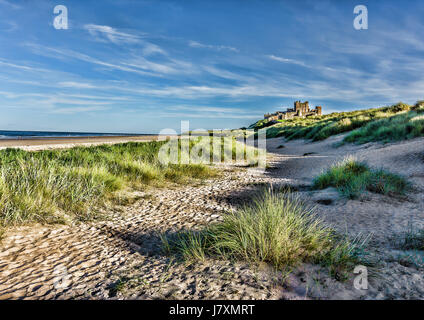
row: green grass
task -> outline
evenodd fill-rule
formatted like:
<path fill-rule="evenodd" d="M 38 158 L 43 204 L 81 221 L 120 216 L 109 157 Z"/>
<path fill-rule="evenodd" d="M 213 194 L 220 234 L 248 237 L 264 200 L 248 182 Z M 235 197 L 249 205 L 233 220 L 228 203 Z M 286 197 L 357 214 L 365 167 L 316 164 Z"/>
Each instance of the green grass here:
<path fill-rule="evenodd" d="M 385 119 L 382 119 L 369 123 L 363 127 L 353 131 L 344 138 L 343 142 L 348 142 L 360 144 L 377 141 L 385 143 L 410 139 L 417 137 L 424 136 L 424 109 L 417 111 L 411 111 L 407 113 L 393 116 Z"/>
<path fill-rule="evenodd" d="M 125 288 L 129 280 L 129 278 L 125 277 L 120 277 L 115 283 L 109 286 L 109 296 L 114 297 L 119 293 L 124 291 Z"/>
<path fill-rule="evenodd" d="M 279 120 L 279 124 L 267 123 L 267 120 L 261 120 L 250 127 L 256 129 L 267 127 L 267 138 L 284 137 L 288 140 L 299 139 L 305 139 L 313 141 L 319 141 L 324 140 L 331 136 L 352 131 L 350 138 L 346 138 L 343 142 L 366 142 L 367 136 L 372 136 L 373 141 L 389 141 L 405 139 L 424 135 L 423 126 L 424 120 L 416 117 L 424 111 L 424 101 L 418 101 L 413 107 L 401 102 L 392 106 L 347 112 L 333 113 L 327 115 L 304 118 L 296 118 L 288 120 Z M 380 133 L 375 133 L 376 126 Z M 390 128 L 385 127 L 390 124 Z"/>
<path fill-rule="evenodd" d="M 266 119 L 261 119 L 263 120 L 259 120 L 255 123 L 250 126 L 249 125 L 249 129 L 260 129 L 271 126 L 272 125 L 274 121 L 270 121 Z"/>
<path fill-rule="evenodd" d="M 330 187 L 335 187 L 344 196 L 351 199 L 356 199 L 363 193 L 366 191 L 382 194 L 395 196 L 400 195 L 404 195 L 410 187 L 410 185 L 406 179 L 398 175 L 385 171 L 381 169 L 377 170 L 371 170 L 365 163 L 357 162 L 352 158 L 348 158 L 334 165 L 325 172 L 314 179 L 312 187 L 314 189 L 324 189 Z"/>
<path fill-rule="evenodd" d="M 424 229 L 419 229 L 415 227 L 411 224 L 409 224 L 407 230 L 393 237 L 392 241 L 397 248 L 404 250 L 424 250 Z"/>
<path fill-rule="evenodd" d="M 347 270 L 357 263 L 363 262 L 363 252 L 364 242 L 339 237 L 333 230 L 325 226 L 312 209 L 307 209 L 298 198 L 287 192 L 277 193 L 266 191 L 254 199 L 253 204 L 244 206 L 240 210 L 225 215 L 222 222 L 212 225 L 201 231 L 188 231 L 162 237 L 164 250 L 169 253 L 178 255 L 186 260 L 194 262 L 204 260 L 208 257 L 252 262 L 256 263 L 263 262 L 269 263 L 278 269 L 294 266 L 302 262 L 320 263 L 335 271 Z"/>
<path fill-rule="evenodd" d="M 0 228 L 9 225 L 14 225 L 28 222 L 59 223 L 75 220 L 89 220 L 98 216 L 99 208 L 115 199 L 120 197 L 120 191 L 131 189 L 142 189 L 148 186 L 154 186 L 161 187 L 170 183 L 186 184 L 195 179 L 204 179 L 216 176 L 219 172 L 206 164 L 176 164 L 162 165 L 158 158 L 158 152 L 165 142 L 146 142 L 140 143 L 131 142 L 120 144 L 50 150 L 35 152 L 28 152 L 16 149 L 8 149 L 0 151 Z M 241 147 L 239 143 L 235 143 L 233 138 L 233 143 L 224 148 L 230 159 L 234 158 L 236 149 Z M 190 141 L 191 151 L 197 146 L 196 141 Z"/>

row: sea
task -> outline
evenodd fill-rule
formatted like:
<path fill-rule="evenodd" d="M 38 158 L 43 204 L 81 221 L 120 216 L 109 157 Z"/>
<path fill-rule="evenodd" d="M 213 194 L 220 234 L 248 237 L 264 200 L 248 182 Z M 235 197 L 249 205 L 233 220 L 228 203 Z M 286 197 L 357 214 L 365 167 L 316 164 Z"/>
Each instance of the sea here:
<path fill-rule="evenodd" d="M 82 132 L 65 132 L 43 131 L 18 131 L 0 130 L 0 140 L 15 139 L 21 139 L 44 138 L 62 138 L 85 137 L 90 137 L 113 136 L 139 136 L 154 135 L 152 134 L 141 134 L 119 133 L 104 133 Z"/>

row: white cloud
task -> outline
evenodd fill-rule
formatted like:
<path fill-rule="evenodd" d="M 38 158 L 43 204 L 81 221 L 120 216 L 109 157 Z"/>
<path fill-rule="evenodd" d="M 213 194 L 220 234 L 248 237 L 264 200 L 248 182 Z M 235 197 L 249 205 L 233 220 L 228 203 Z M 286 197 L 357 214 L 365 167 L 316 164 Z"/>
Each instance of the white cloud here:
<path fill-rule="evenodd" d="M 101 66 L 107 69 L 119 70 L 121 71 L 153 76 L 157 76 L 156 74 L 128 67 L 119 63 L 113 63 L 104 61 L 90 56 L 76 51 L 64 49 L 60 49 L 44 46 L 33 44 L 26 44 L 31 48 L 33 52 L 40 55 L 58 59 L 70 58 L 80 60 L 89 63 Z"/>
<path fill-rule="evenodd" d="M 147 71 L 151 71 L 159 73 L 163 73 L 167 74 L 172 73 L 177 73 L 177 70 L 171 66 L 164 64 L 163 64 L 152 62 L 148 60 L 143 57 L 139 57 L 134 59 L 130 62 L 128 64 L 127 62 L 123 62 L 123 64 L 132 68 L 141 69 Z"/>
<path fill-rule="evenodd" d="M 143 55 L 148 56 L 156 54 L 160 54 L 165 55 L 167 54 L 166 51 L 161 48 L 157 45 L 150 43 L 146 43 L 143 49 L 142 50 Z"/>
<path fill-rule="evenodd" d="M 49 72 L 49 70 L 35 67 L 25 65 L 21 65 L 9 62 L 4 60 L 0 60 L 0 66 L 8 67 L 22 70 L 34 72 Z"/>
<path fill-rule="evenodd" d="M 96 41 L 105 42 L 111 42 L 118 45 L 127 44 L 137 44 L 143 46 L 142 50 L 142 54 L 146 56 L 154 55 L 156 54 L 167 55 L 166 51 L 157 45 L 149 42 L 143 39 L 147 34 L 133 33 L 119 31 L 115 28 L 109 26 L 90 24 L 86 24 L 83 28 L 89 32 L 95 39 Z"/>
<path fill-rule="evenodd" d="M 49 113 L 58 114 L 71 114 L 88 112 L 101 111 L 107 110 L 108 108 L 97 106 L 84 106 L 82 107 L 76 107 L 62 108 L 58 108 L 50 110 Z"/>
<path fill-rule="evenodd" d="M 234 80 L 247 82 L 249 81 L 253 81 L 257 78 L 254 77 L 241 74 L 233 72 L 213 66 L 204 66 L 203 69 L 204 70 L 209 73 L 213 75 L 221 78 Z"/>
<path fill-rule="evenodd" d="M 83 26 L 89 33 L 99 41 L 103 41 L 103 42 L 107 40 L 116 44 L 127 43 L 135 43 L 140 42 L 140 38 L 136 35 L 119 31 L 109 26 L 91 24 L 87 24 Z"/>
<path fill-rule="evenodd" d="M 245 111 L 241 108 L 234 108 L 222 107 L 202 106 L 191 106 L 181 105 L 179 106 L 173 106 L 166 109 L 169 110 L 176 110 L 176 111 L 180 110 L 187 111 L 200 112 L 207 113 L 211 112 L 228 113 L 237 113 L 237 112 L 241 113 Z"/>
<path fill-rule="evenodd" d="M 6 91 L 0 91 L 0 96 L 6 97 L 8 99 L 19 99 L 25 97 L 45 97 L 45 95 L 44 94 L 34 93 L 18 93 Z"/>
<path fill-rule="evenodd" d="M 250 114 L 242 113 L 244 114 L 236 113 L 233 114 L 229 113 L 204 113 L 196 114 L 191 112 L 187 113 L 177 113 L 167 112 L 165 113 L 155 113 L 156 118 L 157 117 L 166 118 L 177 118 L 184 119 L 197 118 L 206 119 L 204 118 L 211 119 L 258 119 L 258 117 L 262 117 L 264 115 L 261 113 L 254 114 Z"/>
<path fill-rule="evenodd" d="M 273 55 L 267 55 L 267 56 L 269 59 L 285 63 L 301 65 L 306 67 L 306 64 L 304 62 L 292 59 L 285 58 Z"/>
<path fill-rule="evenodd" d="M 213 45 L 203 44 L 199 42 L 191 40 L 188 43 L 189 46 L 195 48 L 205 48 L 219 51 L 226 50 L 235 52 L 239 52 L 239 50 L 237 48 L 229 46 L 219 45 Z"/>
<path fill-rule="evenodd" d="M 167 107 L 166 111 L 156 115 L 161 117 L 168 118 L 208 118 L 212 119 L 215 118 L 240 119 L 254 119 L 262 116 L 261 112 L 253 113 L 241 108 L 228 107 L 210 106 L 188 105 L 179 105 L 175 106 Z"/>
<path fill-rule="evenodd" d="M 31 48 L 33 52 L 40 55 L 58 59 L 63 59 L 68 58 L 75 59 L 103 67 L 106 69 L 116 70 L 154 77 L 162 77 L 163 74 L 184 74 L 197 72 L 197 70 L 191 63 L 171 58 L 165 57 L 165 60 L 161 62 L 154 62 L 149 60 L 142 56 L 138 56 L 133 52 L 128 54 L 128 56 L 117 61 L 109 62 L 72 50 L 42 46 L 35 44 L 27 44 L 27 46 Z M 77 83 L 61 84 L 64 85 L 78 87 Z M 84 84 L 80 84 L 80 88 L 84 88 Z"/>
<path fill-rule="evenodd" d="M 89 83 L 80 82 L 76 82 L 69 81 L 65 82 L 59 82 L 58 85 L 60 87 L 64 87 L 82 89 L 89 89 L 98 88 L 94 85 Z"/>
<path fill-rule="evenodd" d="M 112 102 L 110 101 L 91 101 L 93 100 L 88 101 L 85 99 L 75 99 L 62 96 L 58 95 L 54 96 L 50 96 L 49 98 L 42 102 L 49 105 L 55 105 L 53 106 L 60 105 L 90 105 L 94 106 L 101 105 L 105 105 L 112 104 Z"/>

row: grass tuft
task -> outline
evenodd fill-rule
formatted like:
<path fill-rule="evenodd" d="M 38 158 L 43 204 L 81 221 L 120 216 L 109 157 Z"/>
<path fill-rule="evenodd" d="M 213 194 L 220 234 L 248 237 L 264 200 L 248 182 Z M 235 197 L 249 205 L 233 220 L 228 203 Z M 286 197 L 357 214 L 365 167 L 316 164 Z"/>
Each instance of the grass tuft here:
<path fill-rule="evenodd" d="M 420 229 L 416 228 L 411 224 L 409 224 L 407 230 L 392 238 L 393 242 L 397 248 L 404 250 L 424 250 L 424 229 Z"/>
<path fill-rule="evenodd" d="M 173 236 L 163 236 L 162 241 L 164 250 L 168 253 L 176 254 L 189 261 L 201 261 L 208 257 L 242 260 L 257 263 L 264 262 L 269 263 L 279 269 L 294 266 L 302 262 L 320 263 L 339 271 L 348 269 L 362 261 L 362 257 L 359 253 L 364 246 L 364 242 L 352 241 L 337 236 L 333 230 L 325 226 L 312 209 L 307 209 L 297 197 L 289 193 L 275 193 L 271 191 L 265 191 L 254 200 L 251 206 L 245 206 L 239 210 L 225 215 L 223 221 L 212 225 L 201 231 L 187 231 L 178 233 Z"/>
<path fill-rule="evenodd" d="M 406 179 L 401 176 L 382 170 L 371 170 L 365 163 L 357 162 L 353 157 L 349 157 L 344 160 L 332 166 L 325 172 L 314 179 L 312 189 L 324 189 L 330 187 L 335 187 L 344 196 L 351 199 L 356 199 L 367 190 L 371 192 L 387 195 L 404 195 L 410 189 L 410 185 Z"/>

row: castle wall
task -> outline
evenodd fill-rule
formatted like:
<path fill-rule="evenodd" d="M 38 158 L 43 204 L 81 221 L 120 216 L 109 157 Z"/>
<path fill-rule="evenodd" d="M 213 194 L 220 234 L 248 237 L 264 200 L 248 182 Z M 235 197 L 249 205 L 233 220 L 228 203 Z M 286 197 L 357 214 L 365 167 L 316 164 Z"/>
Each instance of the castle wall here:
<path fill-rule="evenodd" d="M 270 114 L 265 114 L 263 119 L 267 119 L 271 121 L 274 120 L 281 120 L 292 119 L 295 117 L 300 117 L 302 118 L 310 116 L 321 116 L 322 114 L 322 107 L 320 106 L 316 106 L 316 108 L 312 110 L 309 109 L 309 102 L 307 101 L 303 102 L 299 101 L 295 101 L 294 104 L 294 108 L 288 108 L 286 112 L 277 111 L 276 113 Z"/>

